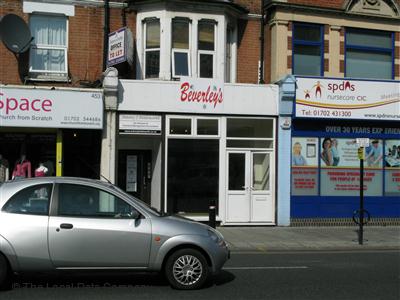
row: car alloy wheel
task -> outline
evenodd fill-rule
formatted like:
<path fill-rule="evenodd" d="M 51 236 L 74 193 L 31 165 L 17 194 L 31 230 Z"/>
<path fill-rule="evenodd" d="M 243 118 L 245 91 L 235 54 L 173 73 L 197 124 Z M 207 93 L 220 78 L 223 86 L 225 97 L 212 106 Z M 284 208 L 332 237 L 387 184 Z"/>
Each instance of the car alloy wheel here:
<path fill-rule="evenodd" d="M 167 278 L 172 286 L 178 289 L 196 289 L 201 287 L 205 282 L 207 280 L 209 271 L 206 259 L 204 257 L 199 251 L 192 249 L 182 249 L 172 254 L 169 258 L 166 265 L 166 274 Z"/>
<path fill-rule="evenodd" d="M 194 284 L 201 278 L 202 274 L 202 266 L 199 260 L 195 256 L 189 255 L 185 255 L 178 258 L 175 262 L 173 266 L 173 274 L 176 281 L 183 285 L 188 286 Z"/>

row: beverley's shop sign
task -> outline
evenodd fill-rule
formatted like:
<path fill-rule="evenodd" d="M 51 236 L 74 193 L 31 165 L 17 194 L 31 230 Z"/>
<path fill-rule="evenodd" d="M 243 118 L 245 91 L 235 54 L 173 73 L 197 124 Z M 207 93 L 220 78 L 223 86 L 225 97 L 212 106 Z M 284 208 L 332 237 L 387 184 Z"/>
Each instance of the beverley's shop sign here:
<path fill-rule="evenodd" d="M 180 101 L 190 103 L 201 104 L 205 106 L 210 106 L 214 108 L 219 104 L 223 104 L 223 82 L 212 81 L 208 80 L 200 79 L 183 78 L 180 87 Z"/>
<path fill-rule="evenodd" d="M 16 88 L 0 86 L 0 127 L 26 127 L 49 128 L 65 128 L 102 129 L 103 121 L 103 105 L 102 94 L 99 90 L 93 91 L 62 90 L 58 89 L 54 90 L 34 88 Z"/>
<path fill-rule="evenodd" d="M 395 120 L 400 120 L 400 81 L 373 81 L 363 80 L 339 79 L 307 78 L 297 77 L 296 106 L 296 117 L 315 118 L 356 119 Z"/>
<path fill-rule="evenodd" d="M 279 92 L 279 87 L 273 84 L 265 85 L 223 83 L 223 81 L 192 78 L 181 78 L 181 81 L 131 80 L 119 80 L 119 101 L 118 110 L 123 112 L 134 111 L 157 113 L 186 113 L 224 115 L 266 115 L 273 116 L 278 114 L 277 109 L 277 105 Z"/>

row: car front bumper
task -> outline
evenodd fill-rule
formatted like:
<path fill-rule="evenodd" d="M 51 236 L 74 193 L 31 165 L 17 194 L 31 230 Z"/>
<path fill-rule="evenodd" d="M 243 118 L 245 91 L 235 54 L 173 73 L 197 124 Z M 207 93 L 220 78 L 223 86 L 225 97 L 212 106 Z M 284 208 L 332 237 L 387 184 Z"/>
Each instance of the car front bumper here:
<path fill-rule="evenodd" d="M 212 273 L 217 273 L 221 270 L 223 266 L 230 257 L 230 250 L 225 242 L 223 245 L 217 245 L 216 249 L 214 249 L 213 253 L 212 257 L 213 255 Z"/>

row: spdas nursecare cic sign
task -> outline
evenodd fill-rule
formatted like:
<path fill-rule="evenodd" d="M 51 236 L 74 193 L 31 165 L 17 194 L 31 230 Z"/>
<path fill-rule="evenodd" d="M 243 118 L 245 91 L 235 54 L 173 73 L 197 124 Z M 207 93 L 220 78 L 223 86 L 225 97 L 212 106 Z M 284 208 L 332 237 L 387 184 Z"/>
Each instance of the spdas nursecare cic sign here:
<path fill-rule="evenodd" d="M 379 81 L 343 79 L 306 78 L 296 77 L 297 81 L 296 100 L 296 106 L 295 113 L 296 117 L 316 118 L 355 119 L 374 120 L 396 120 L 400 121 L 400 81 Z"/>

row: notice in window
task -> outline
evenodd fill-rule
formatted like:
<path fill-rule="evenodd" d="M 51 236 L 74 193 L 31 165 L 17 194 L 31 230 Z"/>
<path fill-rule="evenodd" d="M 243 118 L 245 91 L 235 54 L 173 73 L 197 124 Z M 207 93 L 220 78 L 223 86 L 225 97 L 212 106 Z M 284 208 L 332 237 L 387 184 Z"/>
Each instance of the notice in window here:
<path fill-rule="evenodd" d="M 292 139 L 292 149 L 291 153 L 292 163 L 292 195 L 318 195 L 318 138 L 310 137 L 296 137 Z"/>
<path fill-rule="evenodd" d="M 320 146 L 321 152 L 320 156 L 321 172 L 321 196 L 357 196 L 360 189 L 360 161 L 358 157 L 358 146 L 355 139 L 339 139 L 327 137 L 321 139 Z M 366 196 L 382 196 L 383 156 L 383 145 L 382 140 L 371 140 L 370 146 L 365 148 L 365 156 L 364 165 L 365 169 L 364 176 L 364 184 L 363 189 Z"/>
<path fill-rule="evenodd" d="M 126 167 L 126 191 L 129 192 L 137 192 L 137 156 L 135 155 L 129 155 L 127 156 Z"/>
<path fill-rule="evenodd" d="M 400 196 L 400 140 L 386 140 L 385 143 L 385 196 Z"/>

